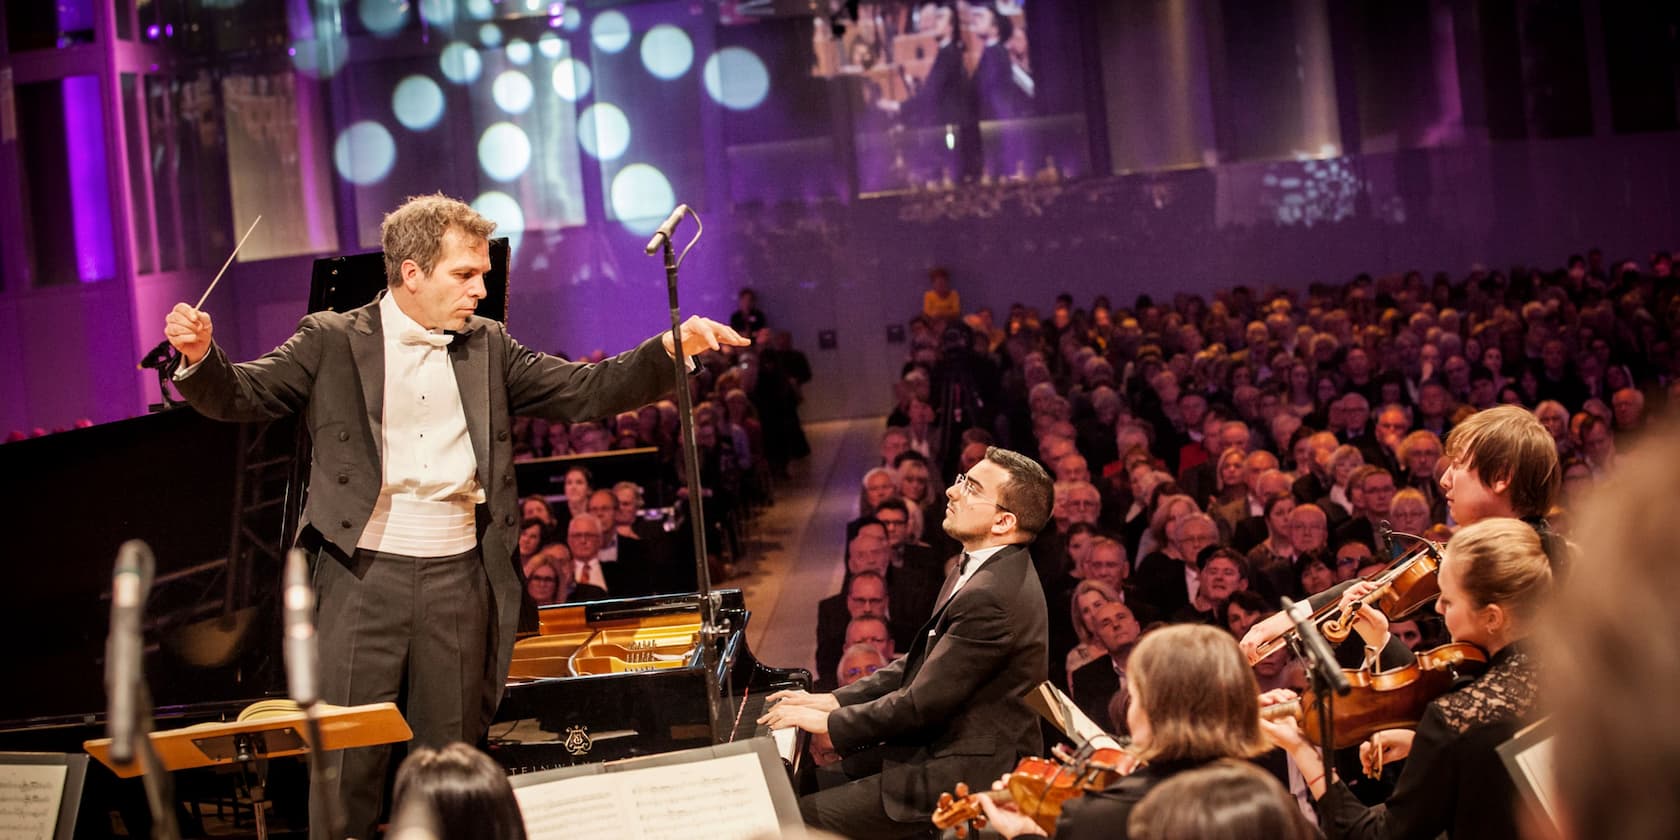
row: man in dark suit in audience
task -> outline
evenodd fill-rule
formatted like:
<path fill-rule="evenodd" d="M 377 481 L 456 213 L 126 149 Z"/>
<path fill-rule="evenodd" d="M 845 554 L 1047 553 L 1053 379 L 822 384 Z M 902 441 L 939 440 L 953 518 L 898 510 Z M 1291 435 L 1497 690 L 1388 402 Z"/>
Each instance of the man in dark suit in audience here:
<path fill-rule="evenodd" d="M 793 726 L 829 737 L 842 755 L 850 782 L 800 798 L 806 823 L 850 837 L 888 838 L 925 836 L 938 795 L 962 781 L 979 788 L 1014 767 L 1020 757 L 1037 754 L 1042 747 L 1037 718 L 1020 698 L 1047 675 L 1047 625 L 1044 597 L 1025 545 L 1050 521 L 1052 482 L 1042 467 L 1021 454 L 994 447 L 949 490 L 945 530 L 963 544 L 965 559 L 948 577 L 938 605 L 904 658 L 833 694 L 779 692 L 769 698 L 775 703 L 760 721 L 778 729 Z"/>
<path fill-rule="evenodd" d="M 1108 708 L 1115 693 L 1125 690 L 1124 667 L 1142 629 L 1131 608 L 1122 602 L 1110 602 L 1098 608 L 1094 617 L 1096 636 L 1109 654 L 1082 666 L 1071 674 L 1072 700 L 1086 715 L 1110 732 L 1125 733 L 1125 720 L 1109 721 Z"/>
<path fill-rule="evenodd" d="M 835 687 L 835 670 L 845 648 L 845 632 L 850 623 L 863 616 L 883 616 L 887 611 L 890 598 L 885 578 L 879 572 L 867 571 L 853 575 L 842 593 L 823 599 L 818 606 L 816 665 L 817 688 Z"/>

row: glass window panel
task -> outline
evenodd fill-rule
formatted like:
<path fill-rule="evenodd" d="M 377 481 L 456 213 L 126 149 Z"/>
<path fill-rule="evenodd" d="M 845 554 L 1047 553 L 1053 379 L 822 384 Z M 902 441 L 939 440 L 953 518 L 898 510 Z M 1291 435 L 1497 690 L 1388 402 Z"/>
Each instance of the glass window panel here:
<path fill-rule="evenodd" d="M 36 286 L 108 280 L 116 274 L 111 195 L 105 134 L 98 77 L 87 75 L 16 86 L 18 111 L 33 118 L 19 121 L 20 172 L 24 187 L 27 264 Z"/>
<path fill-rule="evenodd" d="M 288 70 L 275 73 L 229 74 L 221 79 L 226 124 L 228 181 L 232 200 L 233 227 L 241 236 L 259 215 L 264 217 L 240 253 L 241 261 L 338 251 L 339 247 L 329 173 L 332 162 L 329 142 L 314 129 L 314 120 L 300 123 L 299 115 L 323 107 L 310 85 L 298 86 L 296 74 Z"/>
<path fill-rule="evenodd" d="M 142 132 L 138 82 L 135 74 L 123 73 L 120 78 L 130 195 L 130 207 L 134 231 L 136 272 L 143 274 L 151 273 L 156 269 L 151 214 L 146 203 L 147 142 Z"/>
<path fill-rule="evenodd" d="M 151 165 L 154 198 L 152 215 L 157 227 L 158 249 L 158 267 L 160 271 L 174 270 L 180 267 L 180 245 L 178 237 L 179 213 L 176 199 L 179 187 L 180 167 L 179 152 L 172 138 L 175 116 L 172 100 L 179 87 L 178 81 L 149 75 L 145 84 L 148 116 L 148 149 Z"/>
<path fill-rule="evenodd" d="M 133 40 L 134 14 L 132 0 L 116 0 L 114 9 L 116 24 L 117 38 L 124 40 Z"/>
<path fill-rule="evenodd" d="M 12 52 L 59 48 L 94 42 L 95 0 L 28 0 L 5 3 L 8 42 Z"/>

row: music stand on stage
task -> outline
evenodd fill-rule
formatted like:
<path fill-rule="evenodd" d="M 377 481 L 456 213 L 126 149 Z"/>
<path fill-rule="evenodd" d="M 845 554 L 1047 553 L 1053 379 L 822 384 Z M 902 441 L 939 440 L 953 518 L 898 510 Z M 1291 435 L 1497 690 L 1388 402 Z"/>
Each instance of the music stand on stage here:
<path fill-rule="evenodd" d="M 310 751 L 309 721 L 303 710 L 225 723 L 200 724 L 179 729 L 148 733 L 162 769 L 170 772 L 209 766 L 236 764 L 254 773 L 257 782 L 246 786 L 255 815 L 259 839 L 267 836 L 264 793 L 268 759 L 301 755 Z M 314 712 L 319 722 L 322 752 L 410 741 L 413 733 L 393 702 L 348 707 L 316 706 Z M 109 758 L 110 738 L 85 741 L 84 750 L 122 778 L 131 778 L 144 773 L 140 762 L 118 765 Z"/>

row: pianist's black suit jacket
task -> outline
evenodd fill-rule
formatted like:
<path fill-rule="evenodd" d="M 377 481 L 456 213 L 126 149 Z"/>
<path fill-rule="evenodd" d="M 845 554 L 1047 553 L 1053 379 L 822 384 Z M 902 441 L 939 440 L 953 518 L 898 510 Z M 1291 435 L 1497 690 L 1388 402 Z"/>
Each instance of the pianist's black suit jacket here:
<path fill-rule="evenodd" d="M 1003 773 L 1012 770 L 1020 757 L 1039 754 L 1042 745 L 1037 717 L 1020 698 L 1047 678 L 1048 630 L 1044 597 L 1027 547 L 1016 544 L 989 557 L 954 596 L 936 608 L 905 657 L 834 694 L 841 706 L 828 717 L 829 734 L 838 752 L 849 756 L 878 746 L 872 755 L 881 759 L 882 804 L 886 814 L 899 821 L 925 820 L 933 813 L 938 795 L 964 780 L 973 788 L 985 789 Z"/>
<path fill-rule="evenodd" d="M 380 493 L 383 475 L 381 458 L 385 357 L 379 299 L 346 313 L 326 311 L 306 315 L 286 343 L 254 361 L 234 365 L 216 344 L 194 370 L 175 384 L 197 411 L 216 420 L 257 421 L 299 413 L 314 445 L 303 525 L 305 537 L 312 532 L 343 562 L 352 556 Z M 491 591 L 495 616 L 489 629 L 496 651 L 485 679 L 483 721 L 487 725 L 496 710 L 509 666 L 522 595 L 520 576 L 512 561 L 520 518 L 509 417 L 518 414 L 565 421 L 596 420 L 655 401 L 673 387 L 673 367 L 658 338 L 598 364 L 573 363 L 522 347 L 496 320 L 472 316 L 449 352 L 486 502 L 479 506 L 480 551 Z"/>

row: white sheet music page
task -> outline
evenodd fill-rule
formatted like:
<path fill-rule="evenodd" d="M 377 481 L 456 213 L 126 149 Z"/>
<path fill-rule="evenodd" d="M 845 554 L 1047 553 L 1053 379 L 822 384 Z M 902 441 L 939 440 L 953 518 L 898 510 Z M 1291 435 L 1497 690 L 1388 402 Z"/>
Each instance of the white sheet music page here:
<path fill-rule="evenodd" d="M 515 788 L 529 836 L 534 840 L 570 838 L 640 838 L 646 840 L 695 837 L 699 827 L 707 838 L 775 838 L 780 833 L 772 800 L 757 755 L 749 753 L 675 765 L 605 773 Z"/>
<path fill-rule="evenodd" d="M 64 764 L 0 764 L 0 840 L 50 840 L 54 837 L 67 770 Z"/>

